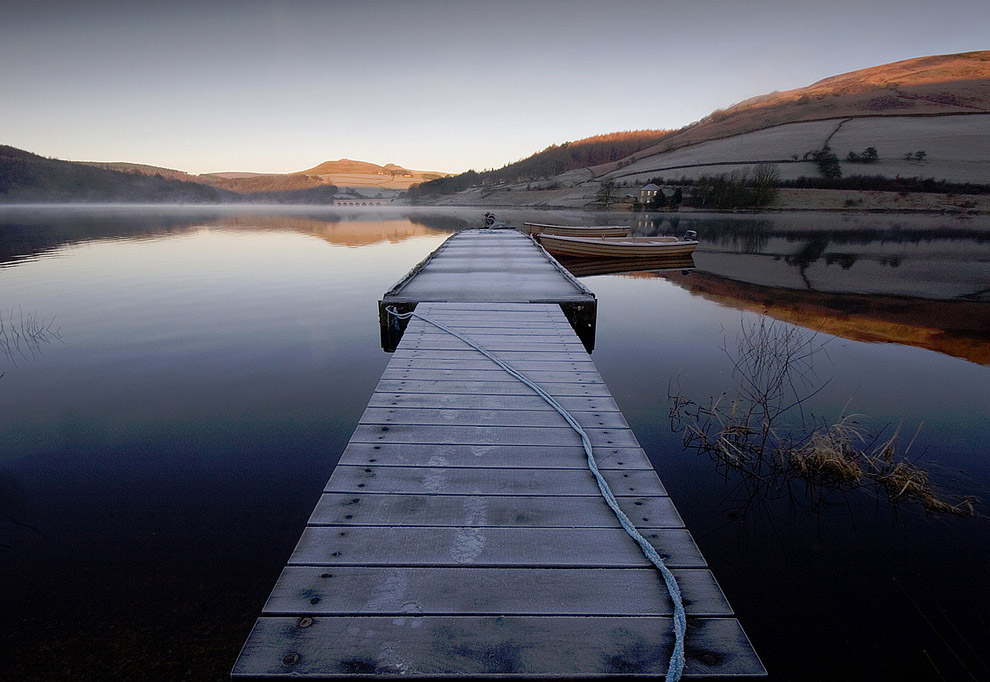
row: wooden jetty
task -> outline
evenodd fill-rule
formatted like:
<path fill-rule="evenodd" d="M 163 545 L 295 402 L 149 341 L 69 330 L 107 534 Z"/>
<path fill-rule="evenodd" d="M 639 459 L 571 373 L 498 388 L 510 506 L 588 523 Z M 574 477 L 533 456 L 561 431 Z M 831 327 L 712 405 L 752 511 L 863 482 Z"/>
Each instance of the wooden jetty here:
<path fill-rule="evenodd" d="M 386 308 L 392 307 L 402 314 L 414 309 L 421 302 L 438 302 L 557 303 L 589 353 L 593 350 L 597 304 L 595 296 L 544 250 L 535 248 L 531 238 L 513 229 L 486 229 L 482 230 L 466 230 L 455 234 L 417 266 L 384 295 L 379 305 L 382 347 L 391 353 L 395 348 L 407 322 L 387 315 Z"/>
<path fill-rule="evenodd" d="M 604 678 L 664 675 L 673 646 L 672 606 L 661 578 L 607 507 L 587 466 L 579 437 L 541 398 L 469 346 L 422 320 L 411 319 L 347 447 L 232 671 L 233 678 L 301 677 L 326 678 Z M 576 417 L 594 444 L 596 460 L 624 512 L 657 549 L 680 583 L 688 616 L 685 677 L 760 676 L 766 673 L 692 538 L 558 303 L 469 302 L 420 303 L 415 310 L 468 336 L 539 384 Z"/>

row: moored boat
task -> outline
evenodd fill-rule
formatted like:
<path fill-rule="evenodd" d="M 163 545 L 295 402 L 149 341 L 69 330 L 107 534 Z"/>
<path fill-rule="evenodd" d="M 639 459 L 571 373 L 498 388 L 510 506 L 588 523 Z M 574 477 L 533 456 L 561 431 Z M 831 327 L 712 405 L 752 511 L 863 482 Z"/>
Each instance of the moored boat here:
<path fill-rule="evenodd" d="M 523 222 L 523 232 L 532 235 L 539 235 L 588 236 L 624 236 L 628 234 L 630 228 L 621 226 L 569 226 Z"/>
<path fill-rule="evenodd" d="M 657 255 L 631 258 L 573 257 L 557 256 L 557 261 L 575 277 L 582 277 L 598 275 L 644 273 L 653 274 L 673 271 L 688 272 L 696 268 L 692 255 L 685 256 L 675 255 L 668 256 L 661 254 Z"/>
<path fill-rule="evenodd" d="M 643 237 L 582 237 L 542 234 L 539 241 L 550 254 L 563 256 L 578 257 L 639 258 L 657 256 L 670 257 L 675 256 L 679 257 L 688 256 L 693 253 L 699 242 L 695 239 L 663 236 Z"/>

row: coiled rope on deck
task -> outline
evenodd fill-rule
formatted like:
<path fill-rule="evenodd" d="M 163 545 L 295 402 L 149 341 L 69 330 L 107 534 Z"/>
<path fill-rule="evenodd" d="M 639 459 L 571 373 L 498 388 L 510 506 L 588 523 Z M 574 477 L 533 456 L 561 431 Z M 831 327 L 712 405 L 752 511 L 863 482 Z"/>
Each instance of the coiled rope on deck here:
<path fill-rule="evenodd" d="M 646 557 L 661 573 L 674 608 L 674 627 L 675 641 L 665 678 L 666 682 L 677 682 L 682 676 L 684 664 L 684 640 L 686 629 L 686 616 L 679 587 L 675 578 L 655 549 L 635 527 L 621 509 L 609 486 L 600 472 L 594 457 L 592 445 L 586 432 L 567 410 L 554 398 L 539 386 L 486 349 L 467 337 L 435 320 L 415 312 L 399 313 L 391 306 L 385 310 L 398 320 L 416 317 L 459 339 L 494 362 L 506 372 L 533 390 L 548 404 L 563 417 L 570 427 L 580 436 L 584 449 L 589 470 L 594 476 L 601 494 L 625 531 L 640 547 Z"/>

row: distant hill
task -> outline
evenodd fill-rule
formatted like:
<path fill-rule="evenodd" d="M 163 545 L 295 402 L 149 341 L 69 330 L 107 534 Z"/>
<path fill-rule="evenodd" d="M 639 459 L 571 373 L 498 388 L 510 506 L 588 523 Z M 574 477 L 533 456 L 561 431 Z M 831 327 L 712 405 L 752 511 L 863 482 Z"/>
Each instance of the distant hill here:
<path fill-rule="evenodd" d="M 328 204 L 339 190 L 335 185 L 313 181 L 301 186 L 293 181 L 292 176 L 279 176 L 276 182 L 262 183 L 264 188 L 256 192 L 245 194 L 198 181 L 200 177 L 153 166 L 119 163 L 109 164 L 65 161 L 48 158 L 0 144 L 0 203 L 188 203 L 198 204 L 247 202 Z M 194 178 L 189 180 L 175 178 Z"/>
<path fill-rule="evenodd" d="M 362 188 L 397 191 L 406 190 L 412 185 L 443 177 L 447 174 L 434 171 L 411 170 L 392 163 L 381 166 L 371 163 L 346 159 L 341 159 L 336 161 L 328 161 L 310 169 L 301 172 L 305 175 L 318 178 L 324 182 L 329 182 L 342 187 Z"/>
<path fill-rule="evenodd" d="M 377 165 L 369 162 L 341 159 L 334 161 L 327 161 L 307 170 L 284 174 L 266 174 L 242 172 L 226 172 L 205 174 L 196 176 L 197 181 L 238 193 L 247 194 L 310 190 L 331 185 L 359 190 L 366 194 L 370 191 L 375 194 L 384 192 L 393 196 L 414 184 L 445 176 L 439 172 L 410 170 L 395 164 Z"/>
<path fill-rule="evenodd" d="M 197 176 L 199 180 L 212 186 L 243 194 L 249 194 L 305 190 L 326 186 L 330 186 L 334 183 L 323 181 L 319 178 L 306 175 L 301 172 L 291 174 L 242 174 L 237 177 L 229 177 L 234 174 L 224 174 L 228 177 L 210 174 Z"/>
<path fill-rule="evenodd" d="M 382 175 L 385 167 L 371 163 L 346 159 L 341 159 L 336 161 L 328 161 L 301 172 L 310 175 L 316 175 L 339 174 L 343 173 L 352 174 L 359 174 Z M 400 168 L 392 164 L 388 164 L 395 168 Z"/>
<path fill-rule="evenodd" d="M 167 178 L 157 174 L 146 174 L 107 169 L 87 164 L 50 159 L 5 145 L 0 145 L 0 202 L 139 202 L 162 203 L 213 203 L 228 200 L 232 197 L 222 190 L 195 182 Z"/>
<path fill-rule="evenodd" d="M 632 158 L 594 168 L 595 176 L 635 184 L 657 176 L 670 180 L 728 173 L 766 162 L 778 165 L 781 180 L 794 180 L 803 176 L 817 178 L 820 170 L 806 155 L 827 146 L 840 162 L 842 175 L 945 179 L 955 183 L 989 184 L 990 176 L 990 51 L 919 58 L 860 70 L 824 79 L 807 87 L 753 98 L 708 116 L 700 122 L 677 131 Z M 856 157 L 871 148 L 876 156 L 867 164 Z"/>
<path fill-rule="evenodd" d="M 201 176 L 193 175 L 183 171 L 150 165 L 124 162 L 78 162 L 83 164 L 99 168 L 127 173 L 153 176 L 157 175 L 167 179 L 195 182 L 202 184 Z"/>
<path fill-rule="evenodd" d="M 604 134 L 551 146 L 527 158 L 499 169 L 482 174 L 486 178 L 507 182 L 515 182 L 550 177 L 574 170 L 622 160 L 661 141 L 673 132 L 669 130 L 639 130 Z"/>
<path fill-rule="evenodd" d="M 817 187 L 851 190 L 921 191 L 975 195 L 984 192 L 990 180 L 990 50 L 919 58 L 859 70 L 824 79 L 804 88 L 758 96 L 714 113 L 677 131 L 659 131 L 650 143 L 609 158 L 578 154 L 583 141 L 553 147 L 497 171 L 478 173 L 471 171 L 412 188 L 408 194 L 413 200 L 451 205 L 521 206 L 578 208 L 594 205 L 604 181 L 613 181 L 622 197 L 633 197 L 636 188 L 653 181 L 665 184 L 691 183 L 704 176 L 734 175 L 740 179 L 761 165 L 793 188 Z M 818 152 L 834 160 L 843 177 L 825 179 L 816 158 Z M 896 201 L 880 201 L 871 195 L 865 204 L 863 197 L 847 197 L 844 206 L 875 205 L 895 208 Z M 967 209 L 972 199 L 949 202 L 954 210 Z M 807 195 L 791 194 L 790 202 L 807 200 Z"/>
<path fill-rule="evenodd" d="M 45 158 L 27 151 L 0 144 L 0 202 L 130 202 L 171 203 L 263 202 L 280 203 L 330 203 L 340 190 L 351 197 L 369 196 L 387 199 L 396 196 L 411 184 L 441 177 L 443 173 L 410 170 L 396 164 L 381 166 L 365 162 L 347 160 L 329 161 L 306 171 L 283 174 L 265 174 L 238 171 L 197 175 L 158 166 L 121 162 L 73 162 Z"/>
<path fill-rule="evenodd" d="M 924 57 L 863 69 L 827 78 L 806 87 L 759 96 L 715 112 L 698 122 L 669 134 L 643 154 L 654 154 L 689 145 L 791 123 L 850 117 L 958 114 L 990 111 L 990 50 L 965 53 Z"/>
<path fill-rule="evenodd" d="M 477 173 L 471 170 L 458 175 L 427 182 L 410 190 L 410 195 L 415 197 L 455 192 L 477 183 L 527 182 L 546 178 L 577 170 L 588 168 L 622 160 L 640 151 L 654 146 L 673 131 L 661 130 L 642 130 L 610 133 L 550 146 L 526 158 L 498 169 Z"/>

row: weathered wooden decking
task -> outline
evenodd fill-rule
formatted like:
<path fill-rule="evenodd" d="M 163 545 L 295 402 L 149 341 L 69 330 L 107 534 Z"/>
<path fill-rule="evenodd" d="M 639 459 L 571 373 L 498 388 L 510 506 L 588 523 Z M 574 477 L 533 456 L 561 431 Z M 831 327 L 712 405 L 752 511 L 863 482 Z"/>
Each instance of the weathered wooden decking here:
<path fill-rule="evenodd" d="M 673 644 L 671 605 L 662 580 L 608 510 L 587 467 L 579 438 L 543 400 L 464 343 L 415 318 L 410 323 L 233 670 L 233 676 L 539 678 L 657 676 L 665 673 Z M 592 439 L 598 464 L 627 514 L 659 550 L 681 585 L 689 618 L 686 676 L 745 676 L 766 674 L 700 553 L 591 360 L 557 304 L 421 303 L 416 310 L 468 335 L 537 382 L 575 416 Z"/>
<path fill-rule="evenodd" d="M 422 302 L 480 302 L 557 303 L 589 353 L 594 347 L 597 302 L 595 296 L 555 260 L 533 243 L 530 237 L 512 229 L 463 230 L 455 234 L 417 266 L 384 295 L 379 307 L 382 347 L 388 351 L 394 350 L 407 322 L 388 316 L 385 308 L 393 307 L 400 313 L 409 312 Z"/>

